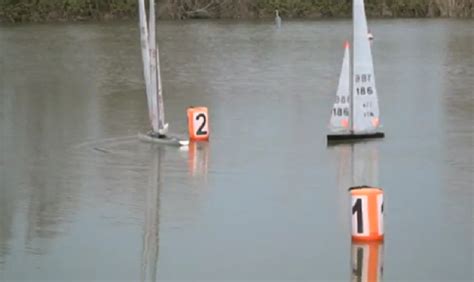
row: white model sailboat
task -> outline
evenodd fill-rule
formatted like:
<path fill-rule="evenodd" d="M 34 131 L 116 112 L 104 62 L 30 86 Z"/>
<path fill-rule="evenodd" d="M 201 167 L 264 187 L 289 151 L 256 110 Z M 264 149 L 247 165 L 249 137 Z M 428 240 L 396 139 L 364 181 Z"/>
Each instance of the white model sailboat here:
<path fill-rule="evenodd" d="M 384 137 L 384 133 L 378 131 L 380 126 L 379 111 L 377 93 L 375 85 L 375 78 L 370 43 L 367 34 L 368 29 L 363 0 L 353 0 L 353 48 L 352 75 L 350 65 L 349 43 L 346 42 L 345 47 L 344 56 L 335 102 L 331 113 L 330 126 L 331 133 L 327 135 L 328 141 L 335 141 Z"/>
<path fill-rule="evenodd" d="M 139 138 L 145 141 L 172 145 L 185 146 L 189 144 L 189 141 L 168 135 L 168 125 L 165 121 L 160 69 L 159 54 L 159 50 L 156 43 L 155 0 L 149 0 L 149 23 L 147 27 L 145 0 L 139 0 L 139 21 L 142 57 L 143 61 L 144 73 L 149 117 L 152 128 L 147 134 L 139 134 Z"/>

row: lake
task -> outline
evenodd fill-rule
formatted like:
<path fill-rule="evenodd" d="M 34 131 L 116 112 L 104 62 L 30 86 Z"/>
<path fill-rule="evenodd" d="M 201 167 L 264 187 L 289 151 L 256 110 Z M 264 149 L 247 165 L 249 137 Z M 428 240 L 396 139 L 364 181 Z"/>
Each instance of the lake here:
<path fill-rule="evenodd" d="M 208 143 L 192 143 L 187 150 L 144 143 L 137 139 L 137 133 L 149 130 L 138 29 L 136 22 L 2 25 L 0 31 L 0 280 L 127 280 L 131 281 L 180 280 L 319 280 L 364 281 L 362 271 L 376 271 L 383 281 L 408 280 L 473 280 L 473 193 L 474 45 L 473 20 L 438 19 L 368 20 L 375 38 L 372 47 L 383 129 L 387 138 L 378 141 L 330 147 L 325 144 L 329 119 L 342 61 L 344 40 L 352 38 L 352 22 L 348 20 L 284 21 L 280 30 L 270 22 L 200 21 L 158 22 L 157 34 L 160 47 L 166 119 L 172 132 L 187 135 L 186 108 L 193 105 L 209 107 L 211 136 Z M 348 187 L 365 184 L 384 188 L 385 243 L 358 247 L 350 240 L 350 205 Z M 364 269 L 361 257 L 377 252 L 376 264 Z"/>

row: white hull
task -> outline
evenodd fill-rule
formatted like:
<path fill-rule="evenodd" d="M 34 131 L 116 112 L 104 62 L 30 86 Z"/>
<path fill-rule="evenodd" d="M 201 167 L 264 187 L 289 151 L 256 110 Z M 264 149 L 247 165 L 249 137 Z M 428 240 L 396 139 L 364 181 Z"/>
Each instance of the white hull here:
<path fill-rule="evenodd" d="M 188 146 L 190 141 L 186 139 L 173 136 L 166 136 L 162 138 L 155 137 L 148 134 L 139 133 L 138 136 L 139 140 L 143 141 L 144 142 L 160 144 L 166 145 L 179 146 Z"/>

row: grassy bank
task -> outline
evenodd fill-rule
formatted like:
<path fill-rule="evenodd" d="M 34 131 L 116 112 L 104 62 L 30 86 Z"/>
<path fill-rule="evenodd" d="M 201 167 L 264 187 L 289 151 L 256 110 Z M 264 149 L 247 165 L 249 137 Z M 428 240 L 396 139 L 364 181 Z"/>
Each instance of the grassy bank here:
<path fill-rule="evenodd" d="M 165 19 L 210 18 L 251 19 L 273 17 L 274 9 L 279 9 L 282 16 L 289 18 L 313 18 L 336 17 L 350 17 L 352 0 L 157 0 L 158 18 Z M 136 17 L 137 12 L 137 0 L 0 0 L 0 20 L 6 22 L 74 21 L 79 20 L 102 20 L 131 18 Z M 474 17 L 474 0 L 366 0 L 366 8 L 369 16 L 382 17 Z"/>

